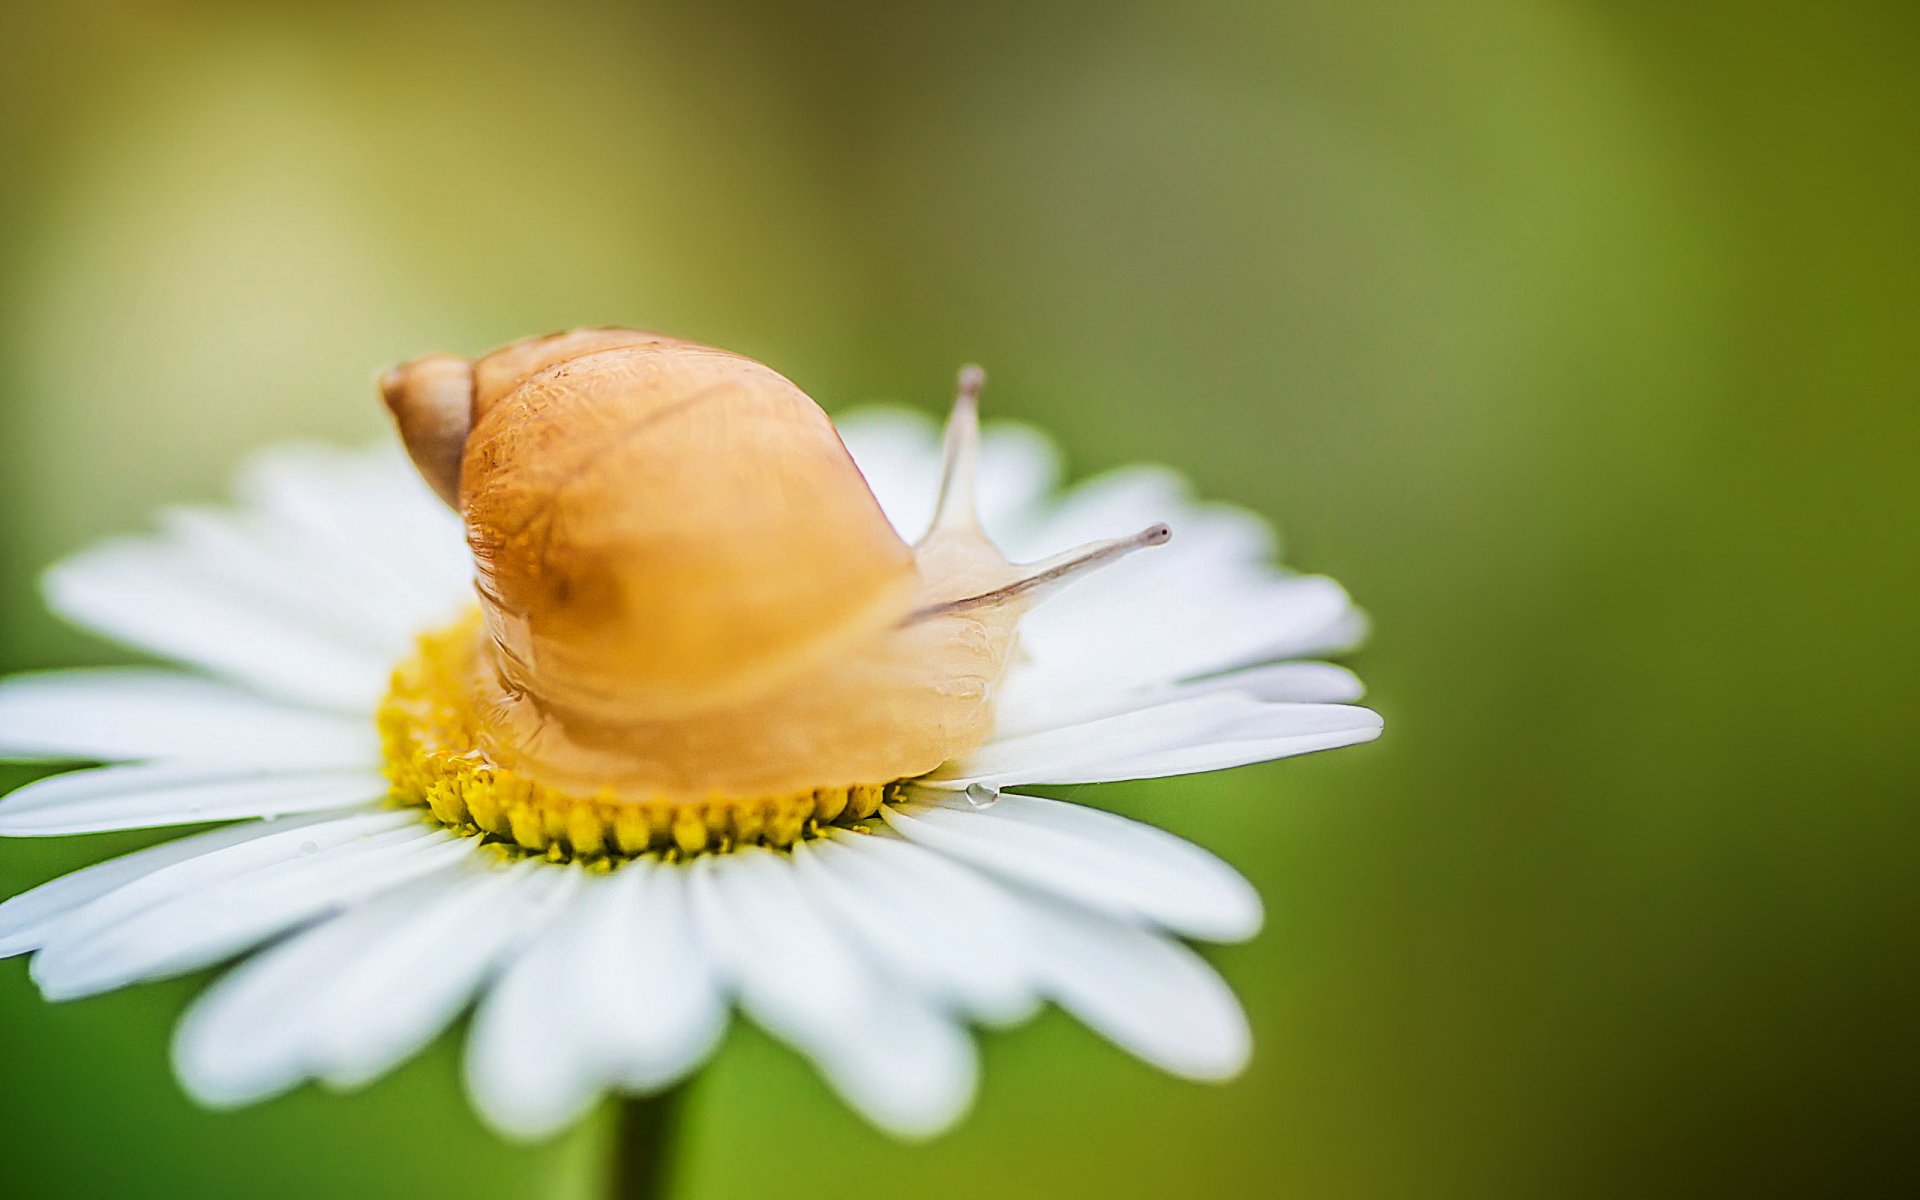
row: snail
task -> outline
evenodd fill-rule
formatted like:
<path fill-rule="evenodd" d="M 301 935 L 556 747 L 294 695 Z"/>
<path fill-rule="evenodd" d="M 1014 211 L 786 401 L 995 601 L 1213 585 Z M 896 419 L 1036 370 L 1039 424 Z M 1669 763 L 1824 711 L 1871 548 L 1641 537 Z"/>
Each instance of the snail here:
<path fill-rule="evenodd" d="M 713 812 L 778 797 L 866 795 L 978 748 L 991 731 L 994 690 L 1014 657 L 1019 618 L 1044 591 L 1089 568 L 1168 537 L 1164 525 L 1026 566 L 1011 564 L 979 527 L 972 495 L 981 372 L 964 369 L 947 435 L 939 502 L 930 529 L 911 546 L 894 530 L 825 413 L 790 380 L 750 358 L 677 338 L 625 329 L 585 329 L 515 342 L 471 361 L 439 354 L 388 371 L 379 386 L 411 458 L 432 489 L 461 516 L 474 563 L 478 615 L 436 665 L 486 766 L 556 795 L 595 798 L 603 823 L 623 806 L 677 811 L 714 824 Z"/>

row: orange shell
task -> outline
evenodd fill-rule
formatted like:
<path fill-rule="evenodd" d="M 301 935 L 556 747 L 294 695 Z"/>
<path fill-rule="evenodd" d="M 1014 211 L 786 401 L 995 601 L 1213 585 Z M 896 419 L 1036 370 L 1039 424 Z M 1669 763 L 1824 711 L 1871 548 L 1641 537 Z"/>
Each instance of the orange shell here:
<path fill-rule="evenodd" d="M 917 578 L 912 553 L 888 522 L 826 416 L 798 387 L 768 367 L 736 354 L 636 331 L 594 329 L 509 345 L 473 363 L 472 426 L 460 467 L 459 496 L 502 683 L 556 716 L 590 712 L 595 720 L 669 718 L 751 698 L 898 620 L 911 605 Z"/>

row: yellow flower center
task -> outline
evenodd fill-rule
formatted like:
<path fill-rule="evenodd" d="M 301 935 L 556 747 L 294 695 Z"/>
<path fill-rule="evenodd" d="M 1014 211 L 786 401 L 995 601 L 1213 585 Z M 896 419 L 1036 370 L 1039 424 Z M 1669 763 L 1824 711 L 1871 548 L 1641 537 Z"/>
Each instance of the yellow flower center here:
<path fill-rule="evenodd" d="M 874 816 L 896 788 L 895 782 L 828 787 L 774 796 L 712 795 L 702 799 L 616 797 L 611 790 L 585 796 L 544 785 L 492 760 L 482 749 L 482 722 L 472 684 L 481 647 L 477 612 L 447 628 L 422 636 L 414 654 L 396 669 L 377 716 L 391 803 L 428 809 L 435 820 L 456 830 L 493 837 L 556 860 L 619 858 L 651 853 L 696 854 L 750 843 L 785 847 L 826 824 L 850 825 Z"/>

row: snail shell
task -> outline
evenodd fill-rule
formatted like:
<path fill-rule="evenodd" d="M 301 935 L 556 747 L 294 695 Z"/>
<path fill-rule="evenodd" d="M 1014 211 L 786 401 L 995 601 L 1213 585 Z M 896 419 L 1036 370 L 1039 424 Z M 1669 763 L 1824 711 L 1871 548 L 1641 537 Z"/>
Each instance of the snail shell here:
<path fill-rule="evenodd" d="M 894 532 L 824 413 L 790 381 L 751 359 L 681 341 L 619 331 L 589 331 L 515 344 L 478 360 L 472 367 L 471 426 L 461 451 L 458 490 L 489 633 L 498 648 L 505 682 L 557 710 L 589 709 L 602 716 L 666 719 L 745 699 L 905 614 L 916 586 L 912 552 Z M 409 409 L 404 378 L 397 409 Z"/>

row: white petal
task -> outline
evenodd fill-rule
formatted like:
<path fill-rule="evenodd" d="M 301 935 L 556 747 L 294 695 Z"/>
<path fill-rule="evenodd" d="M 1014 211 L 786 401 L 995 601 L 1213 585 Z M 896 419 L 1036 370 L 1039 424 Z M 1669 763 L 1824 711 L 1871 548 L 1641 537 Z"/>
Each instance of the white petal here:
<path fill-rule="evenodd" d="M 218 981 L 190 1009 L 174 1037 L 174 1064 L 186 1088 L 205 1104 L 227 1106 L 254 1102 L 317 1076 L 344 1085 L 373 1077 L 424 1045 L 458 1013 L 498 956 L 563 903 L 573 872 L 530 860 L 504 869 L 474 852 L 453 866 L 389 891 L 252 958 Z"/>
<path fill-rule="evenodd" d="M 460 1011 L 499 961 L 512 949 L 556 917 L 575 894 L 583 871 L 529 858 L 504 868 L 486 862 L 469 872 L 433 904 L 415 908 L 332 985 L 317 1045 L 316 1070 L 333 1086 L 354 1088 L 374 1079 L 427 1044 Z"/>
<path fill-rule="evenodd" d="M 462 604 L 471 603 L 471 567 L 458 518 L 435 498 L 395 445 L 385 441 L 370 451 L 350 452 L 326 446 L 293 444 L 270 448 L 255 455 L 243 468 L 238 486 L 239 495 L 358 586 L 378 595 L 383 610 L 401 614 L 414 629 L 447 623 Z"/>
<path fill-rule="evenodd" d="M 927 1139 L 948 1130 L 965 1115 L 977 1088 L 979 1068 L 975 1045 L 966 1031 L 906 993 L 888 989 L 875 995 L 872 1009 L 858 1018 L 858 1023 L 839 1038 L 808 1046 L 807 1053 L 819 1062 L 829 1082 L 858 1111 L 879 1128 L 904 1139 Z"/>
<path fill-rule="evenodd" d="M 1365 693 L 1360 680 L 1348 669 L 1324 662 L 1284 662 L 1252 667 L 1194 680 L 1158 684 L 1125 690 L 1077 685 L 1052 689 L 1012 686 L 1002 694 L 995 711 L 995 738 L 1006 738 L 1072 725 L 1216 692 L 1234 692 L 1262 701 L 1300 703 L 1352 703 Z"/>
<path fill-rule="evenodd" d="M 931 518 L 941 470 L 940 433 L 935 423 L 922 413 L 907 409 L 876 408 L 855 411 L 836 420 L 838 430 L 887 515 L 903 538 L 911 541 L 923 535 Z M 1033 427 L 1007 422 L 990 422 L 984 428 L 975 482 L 982 526 L 993 537 L 1013 536 L 1036 519 L 1035 508 L 1053 488 L 1059 474 L 1059 454 L 1050 439 Z"/>
<path fill-rule="evenodd" d="M 219 586 L 195 571 L 191 561 L 159 539 L 122 539 L 101 544 L 52 567 L 43 581 L 49 607 L 69 620 L 131 646 L 204 669 L 278 697 L 356 714 L 368 714 L 382 695 L 392 663 L 388 659 L 246 595 Z"/>
<path fill-rule="evenodd" d="M 1195 508 L 1186 481 L 1175 471 L 1158 465 L 1135 465 L 1118 468 L 1076 484 L 1046 513 L 1041 515 L 1022 536 L 1003 545 L 1011 556 L 1023 559 L 1038 559 L 1064 548 L 1111 536 L 1187 514 Z"/>
<path fill-rule="evenodd" d="M 643 858 L 628 864 L 610 877 L 585 879 L 580 898 L 518 957 L 482 1000 L 467 1045 L 467 1079 L 477 1107 L 495 1128 L 515 1138 L 541 1138 L 570 1124 L 610 1085 L 652 1092 L 678 1079 L 709 1055 L 725 1026 L 726 1009 L 713 968 L 695 936 L 686 893 L 687 872 Z"/>
<path fill-rule="evenodd" d="M 1219 691 L 1237 691 L 1268 702 L 1314 703 L 1351 703 L 1364 696 L 1364 685 L 1349 669 L 1325 662 L 1298 661 L 1249 668 L 1207 678 L 1182 683 L 1169 690 L 1169 695 L 1187 696 Z"/>
<path fill-rule="evenodd" d="M 1055 615 L 1037 622 L 1042 642 L 1048 641 L 1053 623 L 1072 630 L 1096 626 L 1102 636 L 1111 628 L 1124 634 L 1127 626 L 1116 611 L 1118 599 L 1152 612 L 1177 595 L 1191 605 L 1211 606 L 1259 581 L 1288 578 L 1267 565 L 1274 553 L 1273 531 L 1263 519 L 1243 509 L 1191 501 L 1184 479 L 1162 467 L 1131 467 L 1110 472 L 1073 488 L 1050 513 L 1043 513 L 1006 547 L 1015 559 L 1039 559 L 1067 547 L 1122 534 L 1152 524 L 1165 523 L 1174 531 L 1170 542 L 1101 569 L 1047 603 Z M 1167 607 L 1164 616 L 1179 617 L 1180 609 Z"/>
<path fill-rule="evenodd" d="M 1029 1017 L 1038 1007 L 1014 907 L 996 887 L 971 870 L 898 839 L 838 832 L 795 847 L 792 857 L 804 880 L 831 909 L 834 920 L 860 941 L 870 960 L 902 984 L 983 1021 L 1006 1026 Z"/>
<path fill-rule="evenodd" d="M 1008 681 L 1007 696 L 1018 704 L 1031 689 L 1036 709 L 1050 696 L 1101 695 L 1267 662 L 1345 649 L 1364 627 L 1344 592 L 1330 580 L 1294 576 L 1270 566 L 1275 542 L 1267 522 L 1243 509 L 1193 502 L 1181 477 L 1163 468 L 1130 466 L 1076 486 L 1052 509 L 1027 522 L 1000 543 L 1017 559 L 1039 559 L 1064 548 L 1164 521 L 1174 530 L 1170 543 L 1105 568 L 1042 603 L 1022 620 L 1023 657 Z"/>
<path fill-rule="evenodd" d="M 102 867 L 138 860 L 138 866 L 91 877 L 84 891 L 92 894 L 59 916 L 45 915 L 51 923 L 35 936 L 39 946 L 53 947 L 68 939 L 87 939 L 163 902 L 279 862 L 301 859 L 361 839 L 420 824 L 418 815 L 393 809 L 340 816 L 293 818 L 235 827 L 227 841 L 228 829 L 218 829 L 168 845 L 195 851 L 174 861 L 133 856 Z"/>
<path fill-rule="evenodd" d="M 225 1107 L 251 1103 L 291 1088 L 309 1074 L 306 1042 L 311 1036 L 315 1009 L 324 1004 L 328 987 L 407 911 L 449 887 L 449 876 L 442 874 L 422 878 L 319 924 L 249 958 L 215 982 L 190 1007 L 174 1033 L 172 1058 L 185 1090 L 205 1105 Z"/>
<path fill-rule="evenodd" d="M 664 867 L 639 872 L 635 863 L 597 896 L 597 920 L 593 933 L 603 965 L 616 969 L 613 986 L 601 986 L 592 993 L 601 1003 L 597 1019 L 619 1068 L 619 1081 L 628 1088 L 652 1090 L 670 1083 L 707 1056 L 725 1026 L 726 1010 L 717 967 L 697 935 L 686 871 Z"/>
<path fill-rule="evenodd" d="M 843 415 L 835 420 L 838 432 L 879 503 L 901 537 L 910 541 L 924 533 L 932 515 L 940 469 L 939 432 L 932 419 L 917 411 L 898 408 L 870 408 Z"/>
<path fill-rule="evenodd" d="M 248 598 L 254 605 L 284 614 L 315 630 L 386 658 L 406 652 L 419 629 L 412 623 L 418 616 L 392 601 L 393 589 L 354 571 L 299 530 L 264 513 L 243 509 L 194 506 L 169 508 L 160 514 L 161 536 L 157 538 L 191 575 L 225 592 Z"/>
<path fill-rule="evenodd" d="M 764 849 L 748 848 L 727 855 L 702 857 L 689 865 L 695 911 L 746 1011 L 759 1023 L 813 1060 L 837 1092 L 874 1124 L 903 1137 L 927 1136 L 947 1127 L 965 1111 L 977 1079 L 977 1065 L 968 1035 L 906 992 L 886 985 L 818 912 L 786 859 Z"/>
<path fill-rule="evenodd" d="M 1082 1021 L 1130 1053 L 1172 1074 L 1199 1080 L 1227 1079 L 1243 1069 L 1251 1051 L 1251 1036 L 1242 1007 L 1219 976 L 1190 949 L 1166 936 L 1035 896 L 1029 914 L 1040 949 L 1038 962 L 1048 994 Z"/>
<path fill-rule="evenodd" d="M 140 981 L 180 974 L 215 963 L 291 928 L 443 866 L 470 852 L 460 838 L 416 823 L 261 865 L 144 903 L 131 896 L 162 877 L 261 846 L 259 840 L 173 867 L 124 887 L 62 921 L 33 960 L 30 974 L 48 1000 L 63 1000 L 95 994 Z"/>
<path fill-rule="evenodd" d="M 576 976 L 569 968 L 575 945 L 583 941 L 577 902 L 513 961 L 481 997 L 465 1044 L 465 1074 L 472 1103 L 491 1127 L 506 1137 L 523 1140 L 543 1139 L 573 1123 L 591 1108 L 608 1082 L 599 1067 L 583 1054 L 575 1028 L 585 1001 L 567 986 Z"/>
<path fill-rule="evenodd" d="M 1232 867 L 1210 853 L 1167 832 L 1114 814 L 1060 801 L 1003 793 L 991 807 L 977 810 L 958 798 L 935 803 L 914 802 L 884 809 L 886 821 L 908 839 L 1000 875 L 1119 918 L 1149 922 L 1190 937 L 1216 941 L 1237 941 L 1251 937 L 1261 927 L 1262 907 L 1257 893 Z"/>
<path fill-rule="evenodd" d="M 1032 426 L 1006 422 L 989 422 L 984 428 L 977 469 L 976 486 L 981 526 L 995 540 L 1017 536 L 1017 532 L 1035 520 L 1037 507 L 1055 487 L 1060 473 L 1060 454 L 1051 439 Z"/>
<path fill-rule="evenodd" d="M 1368 709 L 1341 705 L 1266 703 L 1235 692 L 1196 696 L 1075 725 L 994 741 L 964 758 L 944 765 L 925 779 L 925 783 L 954 791 L 975 784 L 990 786 L 1089 783 L 1203 772 L 1367 741 L 1378 736 L 1382 722 Z"/>
<path fill-rule="evenodd" d="M 1290 577 L 1268 565 L 1275 555 L 1275 540 L 1269 523 L 1250 511 L 1226 505 L 1192 501 L 1185 481 L 1175 472 L 1155 465 L 1117 469 L 1072 488 L 1050 512 L 1043 513 L 1005 547 L 1015 559 L 1039 559 L 1062 549 L 1164 521 L 1174 532 L 1169 543 L 1105 568 L 1051 602 L 1054 607 L 1075 610 L 1072 626 L 1108 607 L 1116 596 L 1160 600 L 1182 592 L 1190 602 L 1203 604 L 1254 583 Z"/>
<path fill-rule="evenodd" d="M 1075 698 L 1180 681 L 1267 662 L 1326 654 L 1346 649 L 1363 626 L 1345 591 L 1328 578 L 1283 576 L 1243 564 L 1185 569 L 1176 556 L 1153 571 L 1134 569 L 1181 544 L 1178 529 L 1167 546 L 1137 554 L 1049 598 L 1021 620 L 1022 658 L 1009 673 L 1005 693 L 1014 705 L 1042 706 L 1054 697 Z"/>
<path fill-rule="evenodd" d="M 1363 743 L 1378 738 L 1383 724 L 1378 714 L 1364 708 L 1330 705 L 1269 705 L 1245 726 L 1215 740 L 1149 750 L 1109 763 L 1104 770 L 1076 771 L 1074 779 L 1057 779 L 1050 782 L 1102 782 L 1201 773 Z"/>
<path fill-rule="evenodd" d="M 841 936 L 819 916 L 797 886 L 787 865 L 770 850 L 745 846 L 732 854 L 700 857 L 687 866 L 694 910 L 717 960 L 753 1016 L 781 1036 L 803 1037 L 835 1032 L 844 1027 L 846 1014 L 864 1011 L 871 1002 L 875 981 Z"/>
<path fill-rule="evenodd" d="M 359 766 L 379 763 L 379 747 L 370 721 L 282 705 L 216 681 L 172 671 L 112 668 L 21 675 L 0 681 L 0 758 L 39 760 L 81 759 L 114 762 L 153 759 L 282 763 L 297 766 Z"/>
<path fill-rule="evenodd" d="M 184 824 L 362 807 L 380 800 L 388 788 L 377 770 L 285 770 L 244 764 L 166 763 L 104 767 L 61 774 L 23 786 L 0 801 L 0 836 L 47 836 Z"/>
<path fill-rule="evenodd" d="M 438 503 L 391 445 L 369 454 L 300 446 L 271 449 L 252 460 L 241 474 L 242 509 L 175 509 L 159 535 L 108 542 L 56 566 L 45 579 L 49 602 L 57 612 L 113 638 L 284 698 L 364 715 L 382 695 L 391 663 L 418 630 L 444 624 L 472 601 L 470 570 L 457 519 Z"/>
<path fill-rule="evenodd" d="M 328 818 L 322 814 L 232 825 L 185 837 L 110 859 L 57 878 L 0 903 L 0 958 L 38 949 L 60 919 L 107 894 L 163 868 L 230 846 L 311 825 Z"/>

